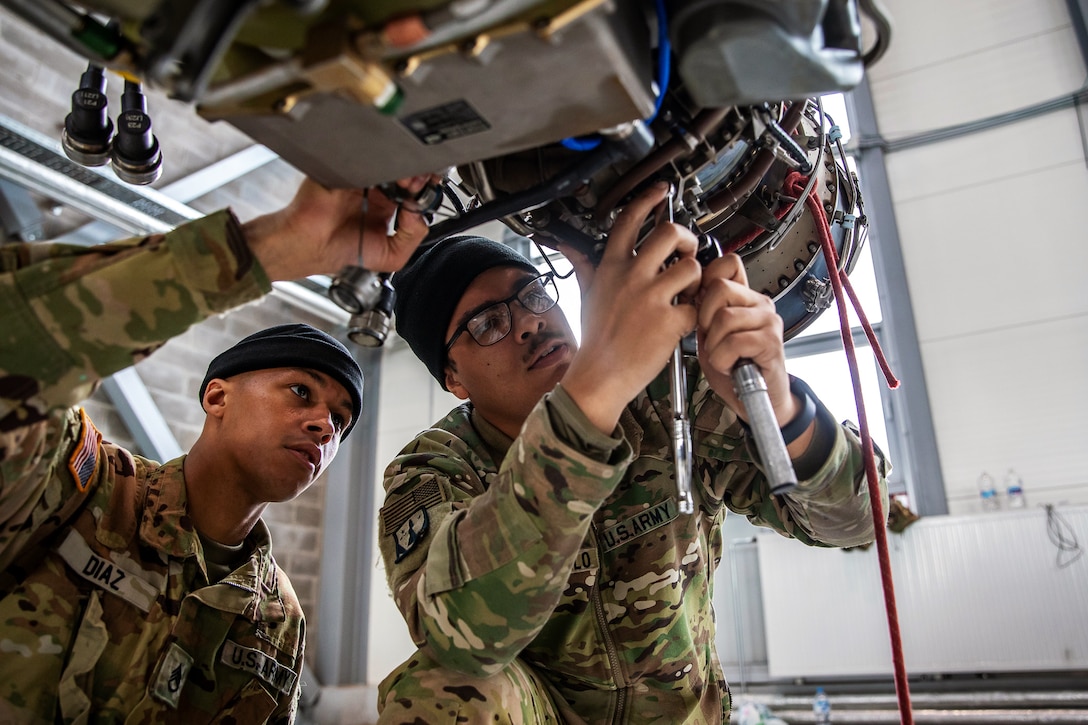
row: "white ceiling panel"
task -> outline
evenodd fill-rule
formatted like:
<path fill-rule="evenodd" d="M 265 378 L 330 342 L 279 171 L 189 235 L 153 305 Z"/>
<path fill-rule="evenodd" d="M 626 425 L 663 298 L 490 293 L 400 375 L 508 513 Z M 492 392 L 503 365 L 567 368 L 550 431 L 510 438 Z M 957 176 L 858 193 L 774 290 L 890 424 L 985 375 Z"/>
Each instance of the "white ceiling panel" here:
<path fill-rule="evenodd" d="M 871 69 L 870 78 L 875 82 L 985 51 L 1032 37 L 1046 35 L 1056 30 L 1069 28 L 1070 22 L 1065 0 L 954 0 L 889 0 L 885 4 L 893 23 L 892 42 L 885 56 Z"/>
<path fill-rule="evenodd" d="M 870 79 L 881 135 L 891 140 L 1024 108 L 1072 93 L 1083 86 L 1085 71 L 1075 36 L 1070 28 L 1052 31 L 935 64 L 921 64 L 909 71 L 884 80 L 877 74 L 878 62 Z"/>
<path fill-rule="evenodd" d="M 1025 175 L 1072 163 L 1083 164 L 1083 152 L 1080 145 L 1072 142 L 1079 134 L 1077 112 L 1073 109 L 1065 109 L 956 139 L 913 148 L 908 152 L 889 153 L 886 158 L 893 199 L 897 205 L 929 197 L 940 196 L 982 183 L 1005 180 L 1014 188 L 1025 182 Z"/>
<path fill-rule="evenodd" d="M 1078 315 L 1088 315 L 1088 286 L 1083 282 L 1088 263 L 1088 247 L 1083 219 L 1074 205 L 1088 199 L 1088 170 L 1080 161 L 1012 179 L 997 179 L 944 194 L 897 205 L 897 219 L 919 340 L 922 344 L 960 337 L 966 334 Z"/>

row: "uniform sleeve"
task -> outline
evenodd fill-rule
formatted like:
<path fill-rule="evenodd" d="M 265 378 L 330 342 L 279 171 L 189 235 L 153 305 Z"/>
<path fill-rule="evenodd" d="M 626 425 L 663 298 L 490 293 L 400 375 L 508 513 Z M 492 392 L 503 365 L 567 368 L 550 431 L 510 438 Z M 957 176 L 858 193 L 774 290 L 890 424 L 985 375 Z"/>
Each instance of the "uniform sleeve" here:
<path fill-rule="evenodd" d="M 219 212 L 165 234 L 86 248 L 61 245 L 22 245 L 5 256 L 0 288 L 0 430 L 7 430 L 41 419 L 51 409 L 73 405 L 86 397 L 95 381 L 135 363 L 196 322 L 257 297 L 270 289 L 270 283 L 246 246 L 239 226 L 229 212 Z"/>
<path fill-rule="evenodd" d="M 381 548 L 391 589 L 417 646 L 425 648 L 444 666 L 478 676 L 494 674 L 513 660 L 544 626 L 558 602 L 576 554 L 587 533 L 595 510 L 620 480 L 630 460 L 630 447 L 624 442 L 603 462 L 560 440 L 550 416 L 572 414 L 568 406 L 549 406 L 551 393 L 535 407 L 496 474 L 481 480 L 469 457 L 471 452 L 442 431 L 431 431 L 415 441 L 386 471 L 387 498 L 381 513 Z"/>
<path fill-rule="evenodd" d="M 766 478 L 760 469 L 758 452 L 736 416 L 700 377 L 693 404 L 694 451 L 704 471 L 704 493 L 712 503 L 724 504 L 732 511 L 744 515 L 754 524 L 770 528 L 809 545 L 845 547 L 870 543 L 874 537 L 872 510 L 865 473 L 861 441 L 856 427 L 848 422 L 837 424 L 827 408 L 813 395 L 817 407 L 818 445 L 828 452 L 816 452 L 817 461 L 809 451 L 793 464 L 799 475 L 806 475 L 791 494 L 783 496 L 772 495 Z M 875 449 L 879 485 L 884 511 L 888 511 L 887 482 L 890 466 L 882 451 Z"/>
<path fill-rule="evenodd" d="M 262 295 L 271 288 L 268 279 L 248 250 L 236 219 L 226 210 L 188 224 L 166 234 L 89 247 L 43 243 L 11 245 L 0 248 L 0 565 L 5 568 L 38 527 L 77 498 L 88 495 L 95 485 L 97 467 L 103 464 L 96 452 L 100 437 L 83 412 L 70 408 L 91 394 L 99 380 L 138 361 L 198 321 Z"/>
<path fill-rule="evenodd" d="M 300 649 L 296 659 L 298 663 L 298 672 L 290 692 L 280 696 L 277 707 L 265 721 L 269 725 L 293 725 L 297 720 L 303 685 L 302 670 L 304 666 L 304 649 L 305 637 L 303 632 L 300 641 Z"/>

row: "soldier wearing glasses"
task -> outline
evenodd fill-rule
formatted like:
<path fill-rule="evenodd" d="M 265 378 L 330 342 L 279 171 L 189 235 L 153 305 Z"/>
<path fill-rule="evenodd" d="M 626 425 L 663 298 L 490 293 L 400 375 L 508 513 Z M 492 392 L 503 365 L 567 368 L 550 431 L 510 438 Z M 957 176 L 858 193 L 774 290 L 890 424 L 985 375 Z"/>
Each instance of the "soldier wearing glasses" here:
<path fill-rule="evenodd" d="M 689 229 L 659 222 L 634 252 L 642 223 L 667 192 L 658 185 L 631 202 L 617 219 L 599 267 L 571 252 L 583 291 L 583 341 L 578 345 L 559 306 L 554 281 L 506 246 L 477 237 L 439 242 L 395 275 L 397 330 L 443 387 L 465 402 L 410 442 L 387 468 L 379 535 L 390 586 L 418 650 L 381 683 L 378 722 L 650 723 L 729 722 L 730 695 L 714 650 L 713 577 L 722 553 L 721 524 L 728 509 L 810 545 L 849 546 L 873 540 L 873 530 L 857 430 L 837 423 L 803 383 L 791 392 L 782 344 L 782 324 L 769 298 L 748 289 L 740 259 L 731 254 L 703 268 L 695 259 L 695 239 Z M 786 441 L 800 484 L 790 496 L 772 497 L 749 441 L 728 373 L 738 357 L 753 358 L 763 370 L 779 424 L 798 432 Z M 676 509 L 666 364 L 680 339 L 694 328 L 699 333 L 699 361 L 689 360 L 696 512 L 688 517 Z"/>

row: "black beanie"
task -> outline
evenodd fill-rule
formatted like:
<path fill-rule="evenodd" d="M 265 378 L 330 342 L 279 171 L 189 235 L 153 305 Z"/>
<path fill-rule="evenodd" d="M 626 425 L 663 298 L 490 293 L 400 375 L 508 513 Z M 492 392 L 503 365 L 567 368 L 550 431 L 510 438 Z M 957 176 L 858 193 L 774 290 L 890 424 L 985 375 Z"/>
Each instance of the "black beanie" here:
<path fill-rule="evenodd" d="M 396 330 L 445 390 L 446 334 L 455 309 L 464 293 L 476 277 L 489 269 L 502 266 L 520 267 L 533 272 L 538 271 L 530 261 L 508 246 L 482 237 L 468 236 L 449 238 L 428 249 L 392 276 L 391 282 L 396 291 L 395 312 Z"/>
<path fill-rule="evenodd" d="M 244 338 L 212 360 L 199 390 L 201 404 L 208 384 L 213 378 L 225 379 L 241 373 L 274 368 L 289 367 L 309 368 L 330 375 L 346 389 L 352 400 L 352 418 L 341 436 L 341 440 L 347 437 L 361 414 L 363 377 L 360 367 L 345 346 L 330 335 L 307 324 L 284 324 L 265 329 Z"/>

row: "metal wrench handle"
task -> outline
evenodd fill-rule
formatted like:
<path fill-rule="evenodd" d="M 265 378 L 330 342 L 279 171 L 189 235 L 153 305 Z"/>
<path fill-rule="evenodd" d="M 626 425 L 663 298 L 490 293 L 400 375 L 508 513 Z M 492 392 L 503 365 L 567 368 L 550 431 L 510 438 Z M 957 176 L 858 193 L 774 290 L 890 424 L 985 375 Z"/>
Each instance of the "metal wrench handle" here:
<path fill-rule="evenodd" d="M 683 363 L 682 347 L 678 345 L 673 351 L 670 376 L 673 413 L 672 428 L 675 475 L 678 498 L 679 512 L 685 514 L 694 514 L 694 504 L 691 491 L 692 471 L 691 431 L 689 419 L 686 412 L 687 398 L 686 374 Z"/>
<path fill-rule="evenodd" d="M 766 476 L 771 487 L 772 494 L 781 495 L 791 491 L 797 486 L 797 478 L 771 403 L 766 383 L 757 365 L 751 359 L 741 358 L 732 369 L 733 386 L 747 413 L 749 427 L 760 455 L 763 460 Z"/>
<path fill-rule="evenodd" d="M 691 491 L 692 471 L 692 437 L 689 419 L 687 413 L 687 387 L 686 372 L 683 362 L 682 344 L 678 343 L 673 352 L 670 368 L 670 390 L 673 413 L 672 430 L 673 455 L 679 512 L 685 514 L 694 514 L 694 503 Z M 675 186 L 670 185 L 666 199 L 668 222 L 674 222 Z"/>

